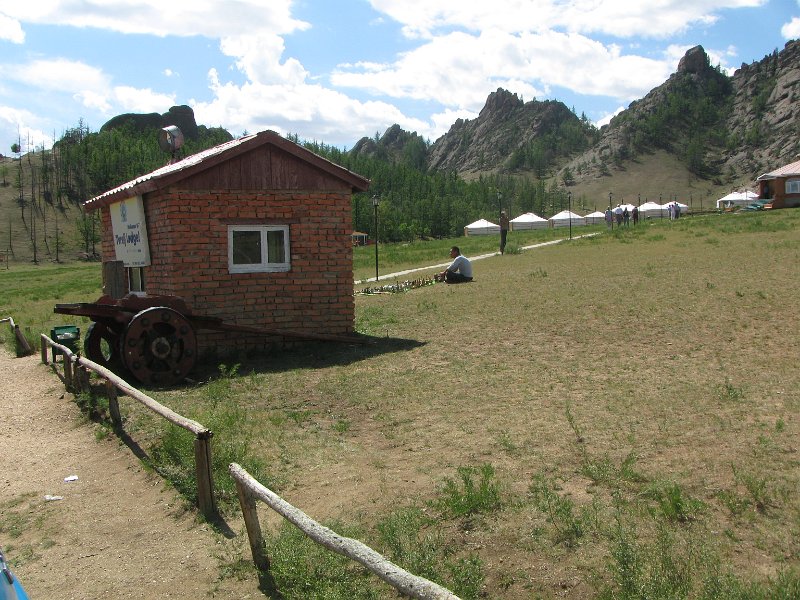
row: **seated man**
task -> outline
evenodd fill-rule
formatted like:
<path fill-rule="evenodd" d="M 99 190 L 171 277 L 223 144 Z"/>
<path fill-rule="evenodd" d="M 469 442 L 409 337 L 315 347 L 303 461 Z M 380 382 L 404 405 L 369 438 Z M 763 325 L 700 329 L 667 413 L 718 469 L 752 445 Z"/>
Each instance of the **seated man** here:
<path fill-rule="evenodd" d="M 447 269 L 436 276 L 436 281 L 443 281 L 447 283 L 462 283 L 472 281 L 472 266 L 470 261 L 460 253 L 460 249 L 456 246 L 452 246 L 450 255 L 453 261 Z"/>

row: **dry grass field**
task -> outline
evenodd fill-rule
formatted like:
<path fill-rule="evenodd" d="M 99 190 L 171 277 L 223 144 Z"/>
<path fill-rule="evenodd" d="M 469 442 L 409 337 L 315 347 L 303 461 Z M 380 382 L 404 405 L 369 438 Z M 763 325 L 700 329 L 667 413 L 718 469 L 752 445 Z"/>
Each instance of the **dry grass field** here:
<path fill-rule="evenodd" d="M 800 210 L 657 221 L 599 236 L 475 262 L 475 282 L 456 286 L 438 284 L 402 293 L 356 297 L 357 328 L 374 342 L 365 346 L 321 344 L 224 365 L 211 365 L 190 388 L 152 393 L 164 404 L 213 428 L 220 462 L 226 445 L 261 465 L 264 482 L 309 515 L 359 537 L 416 573 L 438 579 L 465 598 L 796 598 L 800 590 L 800 312 Z M 277 581 L 286 598 L 395 597 L 356 573 L 360 594 L 325 589 L 329 572 L 309 567 L 317 592 L 304 591 L 300 576 L 280 575 L 283 554 L 292 565 L 315 563 L 297 544 L 288 552 L 276 521 L 262 511 Z M 126 430 L 159 461 L 168 453 L 157 424 L 126 402 Z M 227 571 L 251 577 L 243 559 Z"/>
<path fill-rule="evenodd" d="M 164 402 L 191 416 L 236 406 L 237 435 L 248 441 L 248 451 L 263 460 L 272 482 L 288 500 L 318 519 L 360 527 L 368 539 L 399 511 L 414 510 L 431 521 L 414 533 L 416 545 L 434 535 L 452 560 L 478 557 L 483 577 L 478 597 L 504 598 L 671 597 L 727 597 L 755 582 L 769 598 L 784 584 L 797 591 L 800 560 L 799 346 L 800 317 L 795 305 L 800 294 L 800 210 L 714 216 L 649 223 L 608 235 L 475 262 L 475 282 L 459 286 L 435 285 L 404 293 L 357 297 L 357 328 L 376 340 L 366 349 L 325 345 L 226 367 L 201 393 L 165 393 Z"/>

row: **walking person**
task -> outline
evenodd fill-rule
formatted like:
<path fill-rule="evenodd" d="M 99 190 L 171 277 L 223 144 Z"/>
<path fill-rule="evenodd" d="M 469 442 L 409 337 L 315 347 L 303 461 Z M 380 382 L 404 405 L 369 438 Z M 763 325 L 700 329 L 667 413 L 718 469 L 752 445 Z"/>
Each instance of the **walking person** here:
<path fill-rule="evenodd" d="M 632 210 L 632 218 L 633 224 L 635 227 L 638 223 L 639 217 L 639 210 L 637 206 L 634 206 Z"/>
<path fill-rule="evenodd" d="M 630 216 L 627 206 L 626 206 L 623 212 L 623 221 L 625 226 L 627 227 L 629 226 Z"/>
<path fill-rule="evenodd" d="M 605 212 L 605 219 L 607 226 L 607 228 L 612 229 L 613 229 L 613 215 L 612 210 L 610 205 L 609 205 Z"/>
<path fill-rule="evenodd" d="M 501 210 L 499 222 L 500 226 L 500 251 L 501 255 L 504 254 L 505 249 L 507 240 L 507 236 L 509 228 L 509 219 L 507 215 L 505 210 Z"/>

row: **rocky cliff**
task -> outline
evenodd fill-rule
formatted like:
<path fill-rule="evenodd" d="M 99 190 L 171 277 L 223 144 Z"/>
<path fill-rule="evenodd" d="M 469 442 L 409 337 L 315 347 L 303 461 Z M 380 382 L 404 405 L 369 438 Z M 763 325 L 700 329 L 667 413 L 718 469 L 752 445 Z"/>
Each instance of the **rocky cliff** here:
<path fill-rule="evenodd" d="M 672 154 L 686 169 L 688 175 L 722 186 L 752 179 L 761 173 L 797 159 L 800 147 L 800 41 L 791 41 L 781 50 L 749 65 L 743 64 L 731 77 L 712 65 L 702 45 L 690 49 L 680 61 L 677 70 L 664 83 L 633 103 L 598 132 L 559 101 L 525 101 L 501 88 L 489 96 L 477 119 L 456 121 L 444 136 L 420 149 L 420 136 L 406 133 L 395 124 L 381 138 L 361 140 L 352 151 L 375 156 L 390 155 L 401 161 L 405 145 L 412 139 L 428 170 L 452 170 L 467 178 L 496 172 L 563 179 L 566 170 L 578 183 L 635 168 L 638 156 L 656 151 Z M 565 127 L 585 137 L 585 148 L 552 149 L 546 173 L 536 172 L 527 162 L 513 159 L 543 138 L 562 135 Z"/>

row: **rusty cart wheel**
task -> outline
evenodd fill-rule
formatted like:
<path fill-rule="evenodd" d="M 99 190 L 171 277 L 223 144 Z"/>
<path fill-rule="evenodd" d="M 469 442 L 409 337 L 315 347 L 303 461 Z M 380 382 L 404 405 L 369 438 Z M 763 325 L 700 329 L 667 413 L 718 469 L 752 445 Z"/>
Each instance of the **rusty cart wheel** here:
<path fill-rule="evenodd" d="M 90 360 L 118 374 L 122 371 L 123 366 L 120 349 L 120 331 L 116 331 L 103 322 L 94 322 L 88 327 L 84 342 L 84 352 L 86 357 Z"/>
<path fill-rule="evenodd" d="M 137 313 L 129 323 L 123 335 L 121 349 L 124 364 L 134 377 L 142 383 L 158 386 L 168 386 L 181 382 L 192 369 L 196 361 L 197 344 L 194 330 L 190 322 L 178 312 L 168 307 L 153 307 Z"/>

